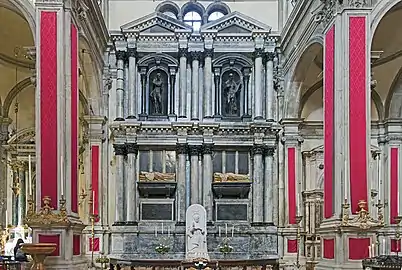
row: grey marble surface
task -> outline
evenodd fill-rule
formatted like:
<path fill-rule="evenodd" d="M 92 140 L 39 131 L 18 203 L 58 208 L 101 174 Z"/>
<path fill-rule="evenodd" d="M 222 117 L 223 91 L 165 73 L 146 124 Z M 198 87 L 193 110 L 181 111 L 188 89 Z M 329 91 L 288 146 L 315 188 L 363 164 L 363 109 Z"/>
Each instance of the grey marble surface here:
<path fill-rule="evenodd" d="M 170 225 L 165 225 L 165 234 L 161 234 L 155 235 L 155 224 L 140 224 L 137 226 L 114 226 L 112 234 L 112 243 L 111 258 L 134 259 L 138 260 L 143 259 L 185 259 L 185 226 Z M 277 243 L 277 228 L 268 224 L 261 224 L 251 225 L 247 224 L 235 226 L 235 230 L 234 237 L 231 237 L 231 231 L 232 225 L 228 223 L 228 244 L 233 247 L 233 251 L 226 255 L 220 252 L 219 247 L 223 242 L 225 238 L 225 226 L 221 224 L 221 235 L 219 236 L 218 225 L 212 226 L 208 226 L 207 233 L 208 254 L 211 260 L 218 259 L 257 259 L 278 258 Z M 165 254 L 159 254 L 154 250 L 159 244 L 164 244 L 170 248 L 169 252 Z M 166 233 L 168 226 L 170 229 L 170 237 Z"/>

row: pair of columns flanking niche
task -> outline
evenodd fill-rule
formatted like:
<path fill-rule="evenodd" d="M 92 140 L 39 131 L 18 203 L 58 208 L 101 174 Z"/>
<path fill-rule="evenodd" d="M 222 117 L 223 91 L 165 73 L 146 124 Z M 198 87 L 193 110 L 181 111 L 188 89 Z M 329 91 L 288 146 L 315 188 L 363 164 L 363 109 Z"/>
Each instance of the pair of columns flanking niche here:
<path fill-rule="evenodd" d="M 204 118 L 209 118 L 222 115 L 221 108 L 222 107 L 220 86 L 221 82 L 221 67 L 213 67 L 212 63 L 213 55 L 213 49 L 205 49 L 204 52 L 195 51 L 190 53 L 191 65 L 191 120 L 199 120 L 200 112 L 199 91 L 203 90 Z M 263 119 L 263 108 L 265 100 L 266 111 L 265 118 L 268 120 L 274 120 L 274 104 L 275 100 L 274 87 L 274 61 L 275 53 L 271 52 L 266 53 L 263 48 L 255 49 L 254 56 L 254 95 L 249 94 L 250 90 L 249 83 L 251 72 L 250 68 L 243 68 L 243 105 L 243 116 L 250 116 L 254 113 L 254 118 L 258 120 Z M 136 91 L 137 81 L 137 53 L 135 48 L 128 48 L 127 51 L 116 51 L 117 67 L 116 96 L 116 121 L 124 121 L 125 114 L 124 105 L 125 104 L 124 97 L 127 96 L 127 119 L 137 119 L 137 95 Z M 187 48 L 179 48 L 179 95 L 178 114 L 179 118 L 186 118 L 187 112 L 187 64 L 189 52 Z M 169 96 L 168 115 L 175 116 L 175 91 L 177 68 L 170 65 L 169 70 L 169 87 L 168 92 Z M 139 67 L 142 97 L 140 115 L 147 116 L 147 104 L 148 100 L 147 95 L 147 67 Z M 204 76 L 203 81 L 204 89 L 200 89 L 199 69 L 201 68 L 204 62 Z M 127 89 L 125 89 L 125 63 L 128 63 L 127 85 Z M 212 80 L 214 80 L 215 86 L 215 108 L 213 108 L 213 89 Z M 264 57 L 266 60 L 266 79 L 263 78 L 264 69 L 263 62 Z M 251 108 L 254 103 L 254 110 Z M 265 89 L 263 87 L 266 80 Z"/>
<path fill-rule="evenodd" d="M 207 217 L 209 221 L 213 221 L 213 198 L 211 189 L 211 185 L 213 177 L 213 143 L 208 143 L 197 145 L 190 145 L 186 143 L 178 143 L 176 146 L 177 164 L 176 168 L 177 192 L 176 196 L 177 216 L 177 221 L 185 221 L 186 203 L 186 197 L 190 197 L 190 204 L 203 204 L 207 211 Z M 251 149 L 251 155 L 253 164 L 252 177 L 253 192 L 252 197 L 252 222 L 273 222 L 273 217 L 274 209 L 278 209 L 275 203 L 275 190 L 278 186 L 277 180 L 273 176 L 275 146 L 270 146 L 262 145 L 254 145 Z M 137 185 L 136 168 L 138 153 L 138 145 L 135 143 L 127 143 L 123 144 L 113 144 L 116 157 L 116 176 L 115 187 L 116 197 L 115 224 L 128 223 L 137 221 Z M 190 189 L 186 189 L 186 167 L 187 155 L 189 156 L 190 162 Z M 200 186 L 200 170 L 202 170 L 202 189 Z M 127 156 L 127 166 L 125 166 L 125 156 Z"/>

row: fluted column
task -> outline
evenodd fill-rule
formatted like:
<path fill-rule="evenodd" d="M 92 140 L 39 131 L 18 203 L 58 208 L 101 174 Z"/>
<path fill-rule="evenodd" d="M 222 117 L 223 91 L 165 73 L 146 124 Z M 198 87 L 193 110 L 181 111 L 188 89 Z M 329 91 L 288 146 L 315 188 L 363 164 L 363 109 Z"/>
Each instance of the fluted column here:
<path fill-rule="evenodd" d="M 176 79 L 177 67 L 170 67 L 169 70 L 170 89 L 169 90 L 169 116 L 175 116 L 175 91 Z"/>
<path fill-rule="evenodd" d="M 126 194 L 125 198 L 126 202 L 126 207 L 127 211 L 126 220 L 128 222 L 133 222 L 137 221 L 137 202 L 138 198 L 137 193 L 137 169 L 136 169 L 138 150 L 138 145 L 135 143 L 126 143 L 127 159 L 127 176 L 125 188 Z"/>
<path fill-rule="evenodd" d="M 211 187 L 213 176 L 213 167 L 212 158 L 213 144 L 209 143 L 210 144 L 204 144 L 203 147 L 203 177 L 202 181 L 203 185 L 203 205 L 206 210 L 207 214 L 207 221 L 212 221 L 213 219 L 213 208 L 212 197 L 213 199 Z"/>
<path fill-rule="evenodd" d="M 204 102 L 205 114 L 205 118 L 211 118 L 213 117 L 213 113 L 212 94 L 213 96 L 212 87 L 212 75 L 213 77 L 212 68 L 212 63 L 213 49 L 205 49 L 204 54 L 205 55 L 204 62 Z"/>
<path fill-rule="evenodd" d="M 200 145 L 191 145 L 190 147 L 189 145 L 189 150 L 191 169 L 190 181 L 191 185 L 190 192 L 190 204 L 198 204 L 200 203 L 199 192 L 199 187 L 198 183 L 199 179 L 199 158 L 201 147 Z"/>
<path fill-rule="evenodd" d="M 274 222 L 273 215 L 274 211 L 278 208 L 276 206 L 277 198 L 277 192 L 274 191 L 274 187 L 277 186 L 277 177 L 273 177 L 273 170 L 274 160 L 275 146 L 268 146 L 264 149 L 265 151 L 265 157 L 264 186 L 264 222 Z"/>
<path fill-rule="evenodd" d="M 124 157 L 126 154 L 126 146 L 123 144 L 114 144 L 115 158 L 116 162 L 115 181 L 115 224 L 118 224 L 124 222 L 124 210 L 125 206 L 124 201 Z"/>
<path fill-rule="evenodd" d="M 137 105 L 136 107 L 137 102 L 136 83 L 137 74 L 136 61 L 136 52 L 137 54 L 136 48 L 128 48 L 127 54 L 128 58 L 128 66 L 129 70 L 128 75 L 128 114 L 127 118 L 130 119 L 136 119 L 137 115 Z"/>
<path fill-rule="evenodd" d="M 255 51 L 254 69 L 255 87 L 254 86 L 255 91 L 254 100 L 255 112 L 254 119 L 259 120 L 263 119 L 263 106 L 263 88 L 262 79 L 263 69 L 262 58 L 264 51 L 263 49 L 259 48 L 258 47 Z"/>
<path fill-rule="evenodd" d="M 243 83 L 244 89 L 242 93 L 243 95 L 243 118 L 250 118 L 251 116 L 251 108 L 249 108 L 249 91 L 250 93 L 249 85 L 250 75 L 251 71 L 250 68 L 244 68 L 242 72 L 243 72 Z"/>
<path fill-rule="evenodd" d="M 25 177 L 26 171 L 25 172 L 26 168 L 25 163 L 21 162 L 18 165 L 18 174 L 20 190 L 18 198 L 18 225 L 21 226 L 23 225 L 25 216 L 26 208 L 26 181 Z"/>
<path fill-rule="evenodd" d="M 266 69 L 266 89 L 265 94 L 266 92 L 266 119 L 270 121 L 274 121 L 274 116 L 273 107 L 275 95 L 274 90 L 273 74 L 274 62 L 273 62 L 275 54 L 271 52 L 268 52 L 266 58 L 267 56 Z"/>
<path fill-rule="evenodd" d="M 178 157 L 178 161 L 176 173 L 177 175 L 177 211 L 177 221 L 180 222 L 184 222 L 185 220 L 186 202 L 186 156 L 188 152 L 188 148 L 187 144 L 183 143 L 178 143 L 176 146 L 176 153 Z"/>
<path fill-rule="evenodd" d="M 216 67 L 215 69 L 214 67 L 214 74 L 215 92 L 215 117 L 220 117 L 221 113 L 221 109 L 220 111 L 221 105 L 221 101 L 220 88 L 219 86 L 221 81 L 220 77 L 221 73 L 221 69 L 220 67 Z"/>
<path fill-rule="evenodd" d="M 117 65 L 117 72 L 116 93 L 116 117 L 115 121 L 124 121 L 124 61 L 126 54 L 126 52 L 122 51 L 117 51 L 116 53 Z"/>
<path fill-rule="evenodd" d="M 264 174 L 263 167 L 263 153 L 264 149 L 263 145 L 254 145 L 252 149 L 253 161 L 253 188 L 252 186 L 253 194 L 253 222 L 262 222 L 264 214 L 263 209 L 263 199 L 264 193 L 263 172 Z"/>
<path fill-rule="evenodd" d="M 191 115 L 191 119 L 194 120 L 199 120 L 199 70 L 200 62 L 199 64 L 200 58 L 200 52 L 191 52 L 192 66 L 192 85 L 191 98 L 192 102 Z"/>
<path fill-rule="evenodd" d="M 179 55 L 180 59 L 179 60 L 180 70 L 180 74 L 179 95 L 179 118 L 185 118 L 186 116 L 186 103 L 187 97 L 186 93 L 187 87 L 187 48 L 180 48 L 179 51 Z"/>
<path fill-rule="evenodd" d="M 142 97 L 141 104 L 141 109 L 140 120 L 145 120 L 145 119 L 147 115 L 147 102 L 148 98 L 146 93 L 147 75 L 147 67 L 141 67 L 140 70 L 141 88 L 141 99 Z"/>

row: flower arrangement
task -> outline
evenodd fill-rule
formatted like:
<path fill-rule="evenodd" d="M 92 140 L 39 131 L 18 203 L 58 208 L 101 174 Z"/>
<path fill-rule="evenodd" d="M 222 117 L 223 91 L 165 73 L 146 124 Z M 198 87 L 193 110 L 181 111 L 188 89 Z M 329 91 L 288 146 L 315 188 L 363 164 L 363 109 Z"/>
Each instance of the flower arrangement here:
<path fill-rule="evenodd" d="M 166 245 L 161 243 L 160 245 L 159 243 L 159 245 L 155 247 L 155 251 L 160 254 L 164 254 L 169 252 L 170 250 L 169 246 Z"/>
<path fill-rule="evenodd" d="M 227 254 L 231 253 L 233 251 L 233 247 L 230 245 L 229 244 L 227 239 L 228 238 L 224 239 L 222 243 L 219 247 L 220 252 L 226 255 Z"/>
<path fill-rule="evenodd" d="M 104 256 L 96 258 L 95 262 L 98 263 L 102 264 L 106 264 L 109 263 L 109 258 L 105 257 L 107 256 Z"/>

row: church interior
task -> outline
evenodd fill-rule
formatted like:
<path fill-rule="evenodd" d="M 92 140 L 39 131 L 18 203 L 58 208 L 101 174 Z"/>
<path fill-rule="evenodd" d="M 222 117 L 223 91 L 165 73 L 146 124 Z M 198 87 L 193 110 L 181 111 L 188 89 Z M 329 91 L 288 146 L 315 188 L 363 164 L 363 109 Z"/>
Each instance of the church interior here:
<path fill-rule="evenodd" d="M 0 269 L 76 269 L 196 270 L 393 269 L 402 267 L 401 240 L 402 144 L 402 36 L 397 25 L 402 24 L 402 0 L 179 0 L 0 0 Z"/>

